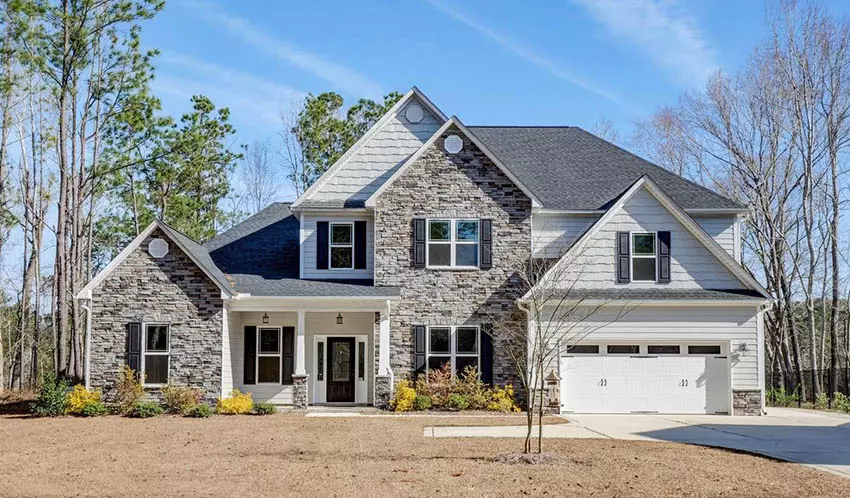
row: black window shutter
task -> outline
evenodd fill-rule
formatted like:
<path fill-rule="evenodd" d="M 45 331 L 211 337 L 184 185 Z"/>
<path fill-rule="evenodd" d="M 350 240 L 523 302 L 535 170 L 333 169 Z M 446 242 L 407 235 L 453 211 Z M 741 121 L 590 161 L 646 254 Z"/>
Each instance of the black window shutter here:
<path fill-rule="evenodd" d="M 317 252 L 316 257 L 316 265 L 317 269 L 329 269 L 329 263 L 328 259 L 329 255 L 329 223 L 326 221 L 319 221 L 316 225 L 317 235 L 317 241 L 316 248 Z"/>
<path fill-rule="evenodd" d="M 127 324 L 127 333 L 128 337 L 127 342 L 127 364 L 137 375 L 140 374 L 141 362 L 142 324 L 137 322 Z"/>
<path fill-rule="evenodd" d="M 423 218 L 413 218 L 413 268 L 424 268 L 426 265 L 425 250 L 426 252 L 426 220 Z"/>
<path fill-rule="evenodd" d="M 668 231 L 659 231 L 657 234 L 658 250 L 657 254 L 658 274 L 658 283 L 669 283 L 671 280 L 671 233 Z"/>
<path fill-rule="evenodd" d="M 485 270 L 492 268 L 492 219 L 482 219 L 480 222 L 480 268 Z"/>
<path fill-rule="evenodd" d="M 617 232 L 616 247 L 616 278 L 618 283 L 626 283 L 630 282 L 630 261 L 629 232 Z"/>
<path fill-rule="evenodd" d="M 367 254 L 366 250 L 367 240 L 367 221 L 354 221 L 354 269 L 366 269 L 367 265 Z"/>
<path fill-rule="evenodd" d="M 426 327 L 423 325 L 413 325 L 414 345 L 414 370 L 417 374 L 426 372 L 426 354 L 425 341 Z"/>
<path fill-rule="evenodd" d="M 282 332 L 283 335 L 282 340 L 282 363 L 283 367 L 282 376 L 282 384 L 289 385 L 293 383 L 292 377 L 294 372 L 294 337 L 295 331 L 294 327 L 283 327 Z"/>
<path fill-rule="evenodd" d="M 484 324 L 481 327 L 480 341 L 481 339 L 481 355 L 480 359 L 481 371 L 481 380 L 486 384 L 493 385 L 493 358 L 492 333 L 492 326 L 489 324 Z"/>
<path fill-rule="evenodd" d="M 256 384 L 255 374 L 256 370 L 255 366 L 257 347 L 256 349 L 257 331 L 257 326 L 244 326 L 244 360 L 243 365 L 244 371 L 243 384 Z"/>

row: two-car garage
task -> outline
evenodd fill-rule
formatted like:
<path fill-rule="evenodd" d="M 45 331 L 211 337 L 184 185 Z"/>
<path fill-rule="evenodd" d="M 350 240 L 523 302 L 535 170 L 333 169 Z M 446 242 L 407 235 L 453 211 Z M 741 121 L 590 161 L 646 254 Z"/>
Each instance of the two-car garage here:
<path fill-rule="evenodd" d="M 730 362 L 728 344 L 687 343 L 673 344 L 669 342 L 600 344 L 583 341 L 564 352 L 560 359 L 561 413 L 670 413 L 693 414 L 727 414 L 731 412 Z"/>

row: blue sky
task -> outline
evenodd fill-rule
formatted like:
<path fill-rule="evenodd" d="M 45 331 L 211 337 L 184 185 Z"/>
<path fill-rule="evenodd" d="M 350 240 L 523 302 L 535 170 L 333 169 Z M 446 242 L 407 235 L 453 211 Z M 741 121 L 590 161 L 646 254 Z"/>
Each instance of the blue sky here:
<path fill-rule="evenodd" d="M 678 0 L 566 0 L 554 2 L 518 2 L 474 0 L 423 0 L 356 2 L 169 0 L 163 13 L 145 25 L 143 40 L 148 47 L 161 49 L 154 91 L 162 98 L 166 112 L 178 115 L 187 109 L 189 95 L 200 93 L 211 97 L 217 105 L 230 107 L 240 143 L 271 138 L 281 130 L 279 114 L 293 108 L 307 92 L 337 91 L 349 102 L 361 96 L 376 98 L 392 90 L 404 91 L 417 84 L 447 115 L 456 114 L 467 124 L 576 125 L 591 129 L 602 115 L 613 122 L 624 137 L 630 135 L 632 123 L 702 84 L 708 74 L 719 68 L 732 72 L 744 62 L 755 45 L 767 34 L 762 1 Z M 835 14 L 847 14 L 850 8 L 845 1 L 828 6 Z"/>

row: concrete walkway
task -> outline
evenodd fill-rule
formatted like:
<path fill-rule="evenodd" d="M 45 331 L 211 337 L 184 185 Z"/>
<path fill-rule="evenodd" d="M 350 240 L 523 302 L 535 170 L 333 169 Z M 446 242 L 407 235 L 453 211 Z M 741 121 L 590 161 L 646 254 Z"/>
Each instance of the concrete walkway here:
<path fill-rule="evenodd" d="M 771 408 L 765 417 L 750 417 L 667 415 L 567 415 L 570 424 L 544 425 L 543 432 L 545 438 L 604 438 L 634 440 L 667 441 L 743 450 L 806 465 L 850 478 L 850 416 L 805 410 Z M 524 437 L 526 428 L 522 426 L 502 426 L 498 427 L 427 427 L 424 432 L 425 437 Z"/>

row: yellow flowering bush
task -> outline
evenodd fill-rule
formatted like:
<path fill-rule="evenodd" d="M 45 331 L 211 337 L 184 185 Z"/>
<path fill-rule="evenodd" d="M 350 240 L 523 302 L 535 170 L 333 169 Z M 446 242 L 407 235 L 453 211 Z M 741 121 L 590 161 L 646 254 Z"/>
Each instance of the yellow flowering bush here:
<path fill-rule="evenodd" d="M 490 411 L 498 411 L 506 413 L 513 412 L 519 412 L 520 408 L 516 404 L 514 398 L 514 389 L 510 383 L 503 388 L 496 386 L 493 388 L 490 400 L 486 407 Z"/>
<path fill-rule="evenodd" d="M 230 415 L 235 414 L 246 414 L 251 412 L 253 407 L 252 393 L 243 393 L 237 389 L 233 389 L 229 398 L 220 398 L 217 403 L 216 410 L 217 413 Z"/>
<path fill-rule="evenodd" d="M 413 409 L 417 394 L 416 390 L 412 387 L 410 382 L 406 380 L 397 383 L 393 397 L 390 402 L 390 408 L 397 412 L 405 412 L 410 411 Z"/>
<path fill-rule="evenodd" d="M 74 386 L 73 390 L 68 394 L 66 410 L 68 414 L 80 416 L 89 416 L 101 413 L 101 407 L 105 409 L 101 401 L 101 392 L 98 390 L 88 390 L 82 385 L 79 384 Z"/>

